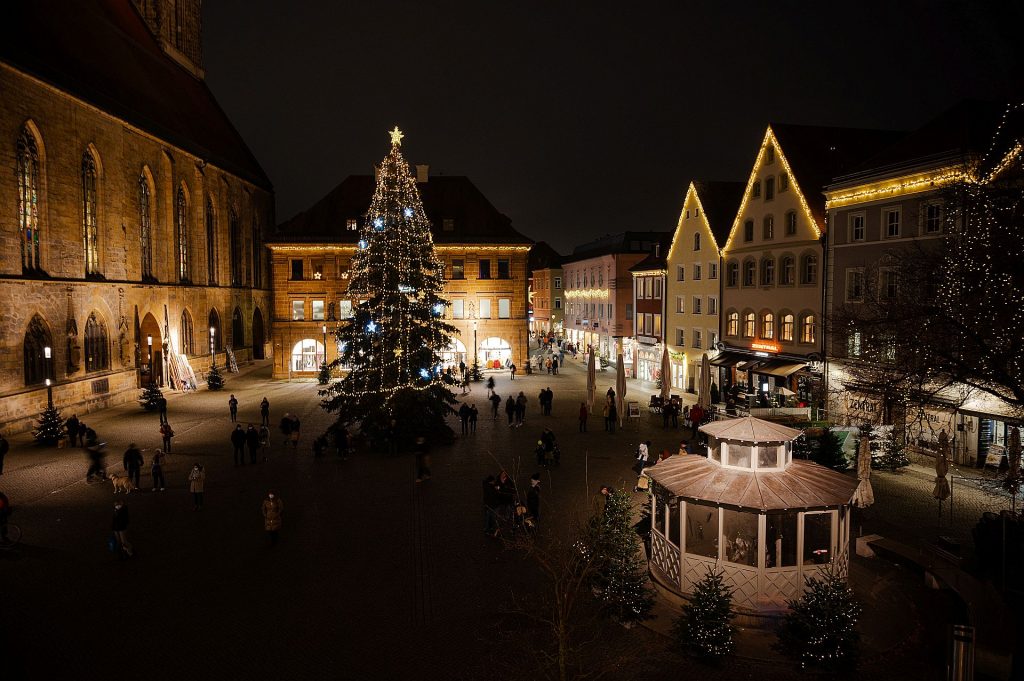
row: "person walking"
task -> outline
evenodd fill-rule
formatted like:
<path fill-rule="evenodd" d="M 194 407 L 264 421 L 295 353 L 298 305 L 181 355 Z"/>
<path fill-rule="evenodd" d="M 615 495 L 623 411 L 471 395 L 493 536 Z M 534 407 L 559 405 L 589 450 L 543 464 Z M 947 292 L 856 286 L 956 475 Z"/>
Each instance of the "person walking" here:
<path fill-rule="evenodd" d="M 66 421 L 65 425 L 70 446 L 75 448 L 78 437 L 79 421 L 76 414 L 74 414 Z"/>
<path fill-rule="evenodd" d="M 559 357 L 560 355 L 556 353 L 552 359 L 552 375 L 558 375 L 558 370 L 560 362 Z"/>
<path fill-rule="evenodd" d="M 648 462 L 650 441 L 645 442 L 641 442 L 638 447 L 636 459 L 635 469 L 638 474 L 646 467 Z"/>
<path fill-rule="evenodd" d="M 87 447 L 86 439 L 88 432 L 89 428 L 83 421 L 79 421 L 78 429 L 79 445 L 81 447 Z"/>
<path fill-rule="evenodd" d="M 262 458 L 264 462 L 268 460 L 268 452 L 270 444 L 270 431 L 268 425 L 264 423 L 259 430 L 259 445 L 263 453 Z"/>
<path fill-rule="evenodd" d="M 587 432 L 588 410 L 585 402 L 581 402 L 579 412 L 579 432 L 583 433 Z"/>
<path fill-rule="evenodd" d="M 678 402 L 672 399 L 669 404 L 671 408 L 670 415 L 672 429 L 678 429 L 678 418 L 680 410 L 680 406 Z"/>
<path fill-rule="evenodd" d="M 278 539 L 278 534 L 282 524 L 283 502 L 273 490 L 268 492 L 261 505 L 261 509 L 264 520 L 264 527 L 268 537 L 271 546 L 276 546 Z"/>
<path fill-rule="evenodd" d="M 514 362 L 513 362 L 509 364 L 510 374 L 510 380 L 515 380 L 516 370 L 516 366 Z"/>
<path fill-rule="evenodd" d="M 458 413 L 461 423 L 461 435 L 467 435 L 469 431 L 469 421 L 470 411 L 469 406 L 465 403 L 463 403 L 458 411 Z"/>
<path fill-rule="evenodd" d="M 114 510 L 111 528 L 113 533 L 120 558 L 124 559 L 133 557 L 133 548 L 128 538 L 127 532 L 130 522 L 130 517 L 128 508 L 122 499 L 118 499 L 114 505 Z"/>
<path fill-rule="evenodd" d="M 283 436 L 284 446 L 289 443 L 291 436 L 292 423 L 290 414 L 286 412 L 279 425 L 279 428 Z"/>
<path fill-rule="evenodd" d="M 141 468 L 144 462 L 143 456 L 135 443 L 131 443 L 123 456 L 123 465 L 128 477 L 133 483 L 136 489 L 140 484 L 140 476 Z"/>
<path fill-rule="evenodd" d="M 259 433 L 253 424 L 249 423 L 245 435 L 245 442 L 249 452 L 250 460 L 251 464 L 257 464 L 257 455 L 260 445 L 260 437 Z"/>
<path fill-rule="evenodd" d="M 479 413 L 477 408 L 475 404 L 470 407 L 469 423 L 471 434 L 475 434 L 477 426 Z"/>
<path fill-rule="evenodd" d="M 608 406 L 608 425 L 610 434 L 614 434 L 616 425 L 617 415 L 617 406 L 613 400 Z"/>
<path fill-rule="evenodd" d="M 541 493 L 541 480 L 539 472 L 535 472 L 531 477 L 530 482 L 530 488 L 527 493 L 526 505 L 527 509 L 527 519 L 532 521 L 535 526 L 539 522 Z"/>
<path fill-rule="evenodd" d="M 4 436 L 0 433 L 0 475 L 3 475 L 4 464 L 4 460 L 9 450 L 9 443 Z"/>
<path fill-rule="evenodd" d="M 488 392 L 488 399 L 494 394 L 495 381 L 493 376 L 489 376 L 486 383 L 486 387 Z"/>
<path fill-rule="evenodd" d="M 510 395 L 507 399 L 505 405 L 505 409 L 507 417 L 509 427 L 513 427 L 514 424 L 513 421 L 516 411 L 516 402 L 514 398 Z"/>
<path fill-rule="evenodd" d="M 269 427 L 270 423 L 270 407 L 268 399 L 265 396 L 262 400 L 260 407 L 261 419 L 261 425 Z"/>
<path fill-rule="evenodd" d="M 188 478 L 189 486 L 189 490 L 193 497 L 194 511 L 202 510 L 204 499 L 205 473 L 202 464 L 196 463 L 193 467 Z"/>
<path fill-rule="evenodd" d="M 492 420 L 496 421 L 498 418 L 498 413 L 502 400 L 500 396 L 496 394 L 493 390 L 489 398 L 488 398 L 491 403 L 492 413 Z"/>
<path fill-rule="evenodd" d="M 425 479 L 431 479 L 430 460 L 425 437 L 421 436 L 417 436 L 415 440 L 414 449 L 415 463 L 417 472 L 416 483 L 420 483 Z"/>
<path fill-rule="evenodd" d="M 163 466 L 165 455 L 162 450 L 157 449 L 153 455 L 151 463 L 151 472 L 153 483 L 153 491 L 165 491 L 166 485 L 166 481 L 163 472 Z"/>
<path fill-rule="evenodd" d="M 169 454 L 171 451 L 171 440 L 174 435 L 174 431 L 168 422 L 165 421 L 160 427 L 160 431 L 164 452 Z"/>
<path fill-rule="evenodd" d="M 513 519 L 514 506 L 516 497 L 516 490 L 514 482 L 505 470 L 501 470 L 496 483 L 497 499 L 497 515 L 499 520 L 511 523 Z"/>
<path fill-rule="evenodd" d="M 610 430 L 609 421 L 610 406 L 607 400 L 603 406 L 602 412 L 604 421 L 604 429 L 606 432 Z"/>
<path fill-rule="evenodd" d="M 546 403 L 545 407 L 546 409 L 545 413 L 548 417 L 552 415 L 553 405 L 553 392 L 548 386 L 546 389 Z"/>
<path fill-rule="evenodd" d="M 521 427 L 525 423 L 525 418 L 527 399 L 521 390 L 516 400 L 516 419 L 517 427 Z"/>
<path fill-rule="evenodd" d="M 300 438 L 300 421 L 297 414 L 291 416 L 291 422 L 290 439 L 294 449 L 297 449 Z"/>
<path fill-rule="evenodd" d="M 161 424 L 167 424 L 167 399 L 162 395 L 158 398 L 157 402 L 159 419 Z"/>
<path fill-rule="evenodd" d="M 233 460 L 235 466 L 245 465 L 245 458 L 244 449 L 246 442 L 246 435 L 239 423 L 231 433 L 230 439 L 233 449 Z"/>
<path fill-rule="evenodd" d="M 101 481 L 106 478 L 105 469 L 105 460 L 104 445 L 103 444 L 92 446 L 86 448 L 87 455 L 90 463 L 87 473 L 86 481 L 91 482 L 94 476 Z"/>
<path fill-rule="evenodd" d="M 236 422 L 237 420 L 238 401 L 234 395 L 235 394 L 231 394 L 229 398 L 228 402 L 230 413 L 230 418 L 232 422 Z"/>

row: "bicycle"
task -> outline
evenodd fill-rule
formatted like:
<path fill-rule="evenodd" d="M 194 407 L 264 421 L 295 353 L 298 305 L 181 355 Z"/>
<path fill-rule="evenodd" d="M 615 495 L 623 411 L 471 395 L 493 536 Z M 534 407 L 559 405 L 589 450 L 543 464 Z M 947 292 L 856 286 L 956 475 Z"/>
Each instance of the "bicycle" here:
<path fill-rule="evenodd" d="M 8 523 L 7 526 L 7 535 L 6 539 L 0 541 L 0 550 L 11 550 L 19 544 L 22 536 L 22 532 L 19 526 L 14 524 Z"/>

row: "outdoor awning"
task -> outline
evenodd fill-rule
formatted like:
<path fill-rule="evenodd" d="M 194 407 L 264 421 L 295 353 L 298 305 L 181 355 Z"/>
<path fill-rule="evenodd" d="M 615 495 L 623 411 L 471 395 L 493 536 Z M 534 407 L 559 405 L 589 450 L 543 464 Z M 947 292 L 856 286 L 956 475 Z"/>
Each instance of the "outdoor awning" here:
<path fill-rule="evenodd" d="M 768 359 L 755 369 L 756 373 L 781 377 L 787 377 L 807 366 L 806 362 L 795 362 L 791 360 L 783 359 Z"/>
<path fill-rule="evenodd" d="M 760 364 L 762 360 L 758 359 L 748 359 L 745 361 L 743 361 L 736 365 L 737 370 L 742 371 L 746 371 L 752 369 L 756 367 Z"/>
<path fill-rule="evenodd" d="M 729 367 L 750 359 L 749 355 L 742 353 L 727 351 L 723 351 L 714 358 L 709 360 L 712 366 Z"/>

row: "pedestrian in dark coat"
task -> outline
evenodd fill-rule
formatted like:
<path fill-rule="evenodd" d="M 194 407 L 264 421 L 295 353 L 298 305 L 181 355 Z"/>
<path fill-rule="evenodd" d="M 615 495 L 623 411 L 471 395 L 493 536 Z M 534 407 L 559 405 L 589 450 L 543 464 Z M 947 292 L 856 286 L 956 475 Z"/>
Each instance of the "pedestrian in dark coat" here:
<path fill-rule="evenodd" d="M 128 478 L 133 482 L 137 489 L 140 484 L 140 473 L 144 460 L 140 450 L 136 447 L 135 443 L 131 443 L 123 456 L 123 466 L 127 473 Z"/>
<path fill-rule="evenodd" d="M 282 525 L 283 503 L 274 491 L 270 491 L 262 502 L 261 507 L 262 514 L 264 518 L 264 526 L 271 545 L 276 545 L 278 538 L 278 533 Z"/>
<path fill-rule="evenodd" d="M 174 435 L 174 432 L 169 423 L 170 422 L 165 422 L 161 425 L 160 430 L 163 446 L 163 451 L 170 454 L 171 448 L 171 439 Z"/>
<path fill-rule="evenodd" d="M 579 433 L 587 432 L 588 410 L 585 402 L 581 402 L 579 412 Z"/>
<path fill-rule="evenodd" d="M 232 393 L 228 401 L 230 413 L 231 422 L 235 422 L 237 419 L 238 401 Z"/>
<path fill-rule="evenodd" d="M 516 494 L 515 485 L 513 481 L 506 471 L 502 470 L 497 479 L 496 489 L 498 501 L 497 506 L 497 514 L 500 519 L 510 522 L 512 520 L 513 506 Z"/>
<path fill-rule="evenodd" d="M 162 450 L 157 449 L 153 455 L 151 463 L 151 471 L 153 482 L 153 491 L 164 491 L 166 487 L 166 483 L 163 472 L 163 466 L 165 455 Z"/>
<path fill-rule="evenodd" d="M 245 436 L 245 442 L 249 452 L 250 460 L 251 465 L 257 463 L 257 455 L 260 444 L 260 437 L 259 433 L 252 423 L 248 425 Z"/>
<path fill-rule="evenodd" d="M 73 414 L 66 422 L 66 428 L 70 446 L 75 447 L 78 439 L 79 431 L 79 422 L 77 415 Z"/>
<path fill-rule="evenodd" d="M 235 466 L 241 465 L 245 465 L 245 458 L 244 449 L 246 441 L 246 436 L 240 425 L 236 425 L 235 429 L 231 432 L 230 439 L 233 449 L 233 458 Z"/>
<path fill-rule="evenodd" d="M 270 422 L 270 418 L 269 413 L 270 407 L 269 402 L 265 396 L 262 400 L 260 407 L 261 417 L 261 425 L 269 426 Z"/>
<path fill-rule="evenodd" d="M 516 419 L 517 425 L 521 426 L 525 422 L 525 418 L 527 399 L 522 391 L 521 391 L 516 399 Z"/>
<path fill-rule="evenodd" d="M 513 427 L 513 421 L 516 411 L 516 402 L 514 398 L 510 395 L 507 399 L 505 405 L 505 409 L 507 417 L 509 427 Z"/>
<path fill-rule="evenodd" d="M 193 497 L 195 511 L 201 510 L 203 505 L 204 497 L 205 472 L 201 464 L 196 463 L 188 476 L 189 490 Z"/>
<path fill-rule="evenodd" d="M 161 395 L 157 400 L 158 412 L 161 425 L 167 423 L 167 402 L 166 398 Z"/>
<path fill-rule="evenodd" d="M 470 431 L 473 435 L 476 433 L 479 412 L 475 404 L 470 407 L 469 421 Z"/>
<path fill-rule="evenodd" d="M 493 392 L 489 398 L 492 406 L 492 420 L 498 420 L 498 412 L 501 405 L 502 400 L 498 394 Z"/>
<path fill-rule="evenodd" d="M 127 530 L 130 523 L 130 518 L 128 507 L 121 499 L 115 502 L 111 528 L 119 550 L 119 556 L 123 559 L 133 557 L 133 548 L 127 536 Z"/>
<path fill-rule="evenodd" d="M 512 362 L 509 367 L 510 371 L 510 380 L 515 380 L 516 370 L 516 365 Z"/>
<path fill-rule="evenodd" d="M 468 434 L 469 430 L 469 425 L 468 425 L 470 413 L 469 406 L 465 403 L 463 403 L 458 412 L 461 423 L 461 434 L 464 435 Z"/>
<path fill-rule="evenodd" d="M 494 394 L 495 382 L 494 377 L 490 376 L 487 380 L 486 385 L 488 392 L 489 397 Z"/>
<path fill-rule="evenodd" d="M 80 421 L 78 427 L 78 434 L 79 438 L 80 446 L 85 447 L 86 445 L 86 440 L 89 429 L 85 423 Z"/>
<path fill-rule="evenodd" d="M 609 433 L 614 434 L 616 425 L 617 417 L 617 407 L 613 400 L 612 403 L 608 405 L 608 417 Z"/>

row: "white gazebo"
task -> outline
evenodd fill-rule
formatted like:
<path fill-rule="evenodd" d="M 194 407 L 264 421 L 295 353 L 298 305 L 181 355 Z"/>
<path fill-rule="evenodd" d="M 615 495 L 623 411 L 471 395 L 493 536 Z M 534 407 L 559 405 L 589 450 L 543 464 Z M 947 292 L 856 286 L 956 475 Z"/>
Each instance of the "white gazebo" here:
<path fill-rule="evenodd" d="M 711 422 L 699 428 L 709 437 L 708 457 L 693 455 L 670 457 L 646 471 L 653 481 L 651 571 L 656 583 L 685 598 L 709 569 L 723 571 L 725 583 L 734 589 L 734 608 L 746 615 L 774 615 L 786 610 L 786 599 L 799 597 L 805 586 L 804 576 L 816 576 L 829 567 L 846 576 L 849 558 L 850 506 L 857 480 L 806 460 L 792 460 L 792 444 L 801 431 L 750 417 Z"/>

